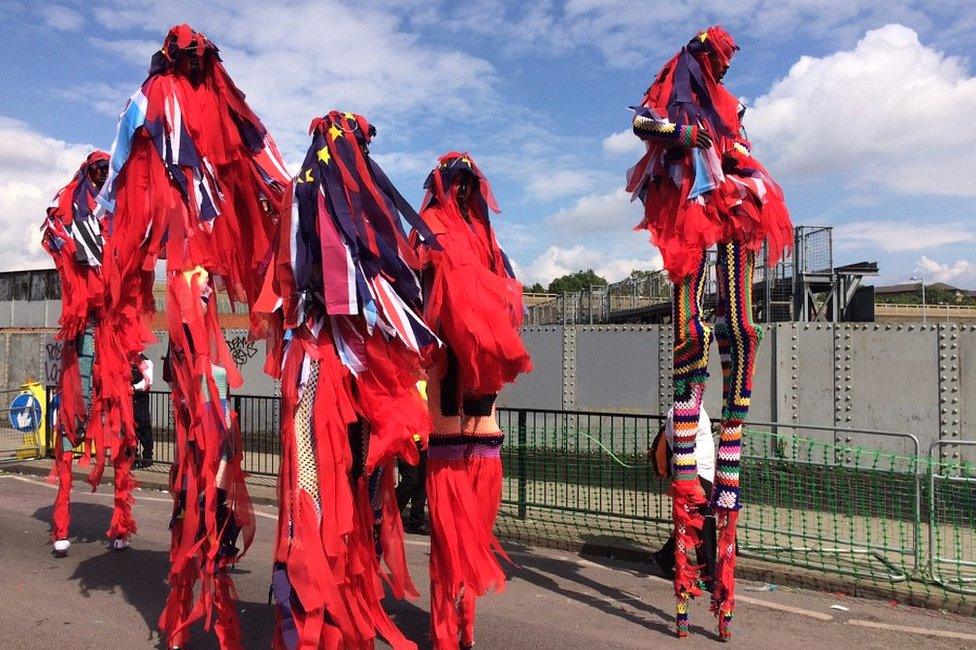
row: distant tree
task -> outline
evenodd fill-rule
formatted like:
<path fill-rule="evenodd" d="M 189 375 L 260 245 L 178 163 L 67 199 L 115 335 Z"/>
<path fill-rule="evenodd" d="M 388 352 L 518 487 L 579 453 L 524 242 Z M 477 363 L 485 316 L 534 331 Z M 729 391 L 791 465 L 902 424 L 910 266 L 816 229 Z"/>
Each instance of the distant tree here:
<path fill-rule="evenodd" d="M 976 306 L 976 297 L 970 297 L 959 291 L 926 285 L 925 300 L 928 305 L 945 305 Z M 879 296 L 879 302 L 894 304 L 903 304 L 922 305 L 922 295 L 921 288 L 889 296 Z"/>
<path fill-rule="evenodd" d="M 546 289 L 541 283 L 537 282 L 532 285 L 524 288 L 524 293 L 546 293 Z"/>
<path fill-rule="evenodd" d="M 608 283 L 606 279 L 598 275 L 591 268 L 584 271 L 579 271 L 556 278 L 549 284 L 548 291 L 552 293 L 578 292 L 587 289 L 591 286 L 606 286 Z"/>
<path fill-rule="evenodd" d="M 635 269 L 630 272 L 629 278 L 636 280 L 648 278 L 660 273 L 660 271 Z"/>

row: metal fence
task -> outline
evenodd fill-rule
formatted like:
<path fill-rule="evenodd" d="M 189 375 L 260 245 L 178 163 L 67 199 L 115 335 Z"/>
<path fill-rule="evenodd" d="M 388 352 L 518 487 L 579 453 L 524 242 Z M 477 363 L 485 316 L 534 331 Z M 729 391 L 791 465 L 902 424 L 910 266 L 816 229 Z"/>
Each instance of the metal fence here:
<path fill-rule="evenodd" d="M 810 439 L 795 435 L 791 424 L 753 423 L 744 433 L 741 482 L 746 504 L 739 518 L 740 551 L 743 556 L 834 576 L 846 583 L 943 602 L 951 597 L 972 605 L 976 581 L 976 464 L 943 456 L 941 447 L 960 443 L 942 440 L 921 451 L 915 435 L 863 429 L 844 429 L 866 446 Z M 503 451 L 505 481 L 499 529 L 508 538 L 529 542 L 643 551 L 659 549 L 670 535 L 671 520 L 667 481 L 656 477 L 644 455 L 659 427 L 660 417 L 507 409 L 500 413 L 501 426 L 508 434 Z M 804 426 L 803 431 L 828 428 Z"/>
<path fill-rule="evenodd" d="M 848 440 L 855 436 L 860 445 L 841 442 L 840 429 L 826 440 L 803 437 L 832 427 L 754 422 L 744 431 L 742 485 L 746 503 L 739 520 L 741 555 L 830 575 L 856 587 L 872 586 L 907 595 L 973 604 L 976 588 L 976 464 L 943 453 L 946 446 L 976 446 L 976 441 L 936 441 L 926 451 L 912 434 L 864 429 L 842 429 Z M 645 455 L 661 424 L 662 416 L 500 407 L 498 424 L 507 435 L 501 452 L 505 470 L 499 532 L 508 539 L 559 546 L 629 549 L 644 553 L 662 546 L 672 530 L 667 481 L 656 477 Z M 240 419 L 245 448 L 244 470 L 255 475 L 274 475 L 279 470 L 279 397 L 232 396 Z M 153 393 L 151 397 L 156 462 L 173 462 L 175 435 L 169 393 Z"/>
<path fill-rule="evenodd" d="M 232 395 L 230 399 L 233 407 L 238 415 L 242 435 L 244 451 L 242 466 L 245 472 L 255 475 L 277 476 L 281 446 L 278 434 L 280 413 L 280 398 L 267 396 Z M 176 438 L 174 417 L 170 393 L 153 391 L 150 395 L 150 407 L 154 442 L 153 461 L 169 464 L 175 462 Z"/>

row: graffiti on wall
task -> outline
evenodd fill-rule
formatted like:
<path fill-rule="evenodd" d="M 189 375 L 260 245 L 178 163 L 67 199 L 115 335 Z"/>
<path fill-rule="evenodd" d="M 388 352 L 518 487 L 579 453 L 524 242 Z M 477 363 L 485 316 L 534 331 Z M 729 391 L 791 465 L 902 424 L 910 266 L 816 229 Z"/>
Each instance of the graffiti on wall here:
<path fill-rule="evenodd" d="M 60 379 L 62 359 L 62 342 L 49 338 L 44 345 L 44 383 L 49 386 L 58 385 Z"/>
<path fill-rule="evenodd" d="M 238 369 L 241 370 L 247 363 L 252 358 L 259 352 L 254 342 L 249 340 L 245 335 L 238 336 L 226 339 L 228 347 Z"/>

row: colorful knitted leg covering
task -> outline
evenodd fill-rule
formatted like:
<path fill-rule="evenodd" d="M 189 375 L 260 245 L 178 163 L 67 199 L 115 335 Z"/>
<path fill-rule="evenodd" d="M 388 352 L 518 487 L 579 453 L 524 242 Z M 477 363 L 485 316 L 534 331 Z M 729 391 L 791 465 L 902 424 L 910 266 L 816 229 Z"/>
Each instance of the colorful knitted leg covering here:
<path fill-rule="evenodd" d="M 713 611 L 719 618 L 720 637 L 727 638 L 731 635 L 729 628 L 734 607 L 734 580 L 736 524 L 741 503 L 740 484 L 740 464 L 742 427 L 749 409 L 756 354 L 762 333 L 752 320 L 752 282 L 754 263 L 753 254 L 741 245 L 731 242 L 719 246 L 717 269 L 719 299 L 716 311 L 716 329 L 723 369 L 723 396 L 724 400 L 715 483 L 711 504 L 716 513 L 718 528 L 718 554 L 712 604 Z"/>
<path fill-rule="evenodd" d="M 673 508 L 675 551 L 675 575 L 674 586 L 677 599 L 677 631 L 679 636 L 686 636 L 688 626 L 688 600 L 701 594 L 698 584 L 698 567 L 688 561 L 688 553 L 701 543 L 701 532 L 704 521 L 702 508 L 706 500 L 699 481 L 695 456 L 695 444 L 703 394 L 707 377 L 708 352 L 711 341 L 711 331 L 701 320 L 700 306 L 705 282 L 704 255 L 697 272 L 675 285 L 673 297 L 674 349 L 674 384 L 673 407 L 674 431 L 671 492 Z"/>

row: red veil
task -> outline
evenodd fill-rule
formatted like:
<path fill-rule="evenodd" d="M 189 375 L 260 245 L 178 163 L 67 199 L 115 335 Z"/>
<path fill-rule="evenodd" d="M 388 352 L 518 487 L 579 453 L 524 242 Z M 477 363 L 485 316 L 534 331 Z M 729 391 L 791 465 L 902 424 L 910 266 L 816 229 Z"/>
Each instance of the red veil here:
<path fill-rule="evenodd" d="M 487 179 L 469 154 L 450 152 L 443 155 L 425 183 L 427 192 L 421 208 L 421 217 L 433 236 L 421 249 L 430 269 L 424 308 L 425 319 L 445 341 L 458 361 L 458 398 L 496 394 L 520 374 L 531 371 L 531 361 L 518 333 L 524 318 L 522 286 L 515 277 L 510 261 L 498 242 L 491 224 L 489 211 L 500 212 Z M 458 185 L 455 181 L 460 174 L 469 174 L 474 184 L 463 213 L 457 199 Z"/>

